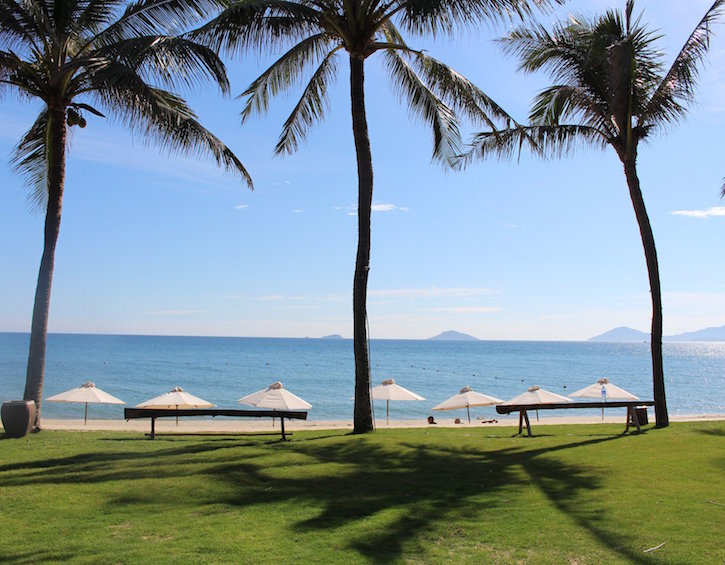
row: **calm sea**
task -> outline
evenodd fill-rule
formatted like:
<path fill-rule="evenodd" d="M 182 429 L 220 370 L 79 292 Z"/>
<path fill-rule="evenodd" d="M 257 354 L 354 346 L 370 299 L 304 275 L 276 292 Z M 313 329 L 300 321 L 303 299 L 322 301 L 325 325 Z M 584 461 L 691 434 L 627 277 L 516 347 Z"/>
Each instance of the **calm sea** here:
<path fill-rule="evenodd" d="M 132 406 L 178 386 L 221 407 L 239 407 L 235 400 L 280 379 L 286 388 L 314 405 L 308 417 L 315 420 L 352 419 L 353 403 L 354 366 L 351 340 L 83 335 L 51 334 L 48 338 L 44 394 L 45 398 L 89 381 Z M 455 342 L 406 340 L 373 340 L 370 345 L 373 385 L 392 377 L 401 385 L 425 397 L 425 401 L 391 403 L 391 419 L 423 419 L 434 405 L 457 393 L 464 386 L 507 400 L 534 385 L 565 395 L 604 377 L 644 399 L 652 399 L 650 349 L 647 343 L 542 342 L 503 341 Z M 725 413 L 725 343 L 664 343 L 664 361 L 669 414 Z M 0 401 L 22 399 L 29 334 L 0 333 Z M 48 418 L 82 418 L 83 405 L 45 402 L 42 414 Z M 91 418 L 122 418 L 123 406 L 91 405 L 88 412 Z M 471 416 L 495 417 L 495 408 L 472 408 Z M 385 404 L 375 401 L 376 418 L 384 417 Z"/>

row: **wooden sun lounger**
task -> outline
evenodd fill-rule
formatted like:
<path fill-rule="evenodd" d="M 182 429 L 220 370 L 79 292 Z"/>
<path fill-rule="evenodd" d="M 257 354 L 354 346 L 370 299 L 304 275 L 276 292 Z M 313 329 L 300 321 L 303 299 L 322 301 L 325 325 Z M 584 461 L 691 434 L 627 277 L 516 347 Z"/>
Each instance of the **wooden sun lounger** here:
<path fill-rule="evenodd" d="M 281 422 L 281 431 L 282 439 L 286 440 L 284 418 L 307 420 L 307 411 L 250 410 L 234 409 L 206 408 L 178 409 L 136 408 L 124 408 L 124 419 L 151 418 L 151 431 L 149 435 L 151 439 L 155 439 L 155 424 L 156 418 L 165 417 L 212 416 L 271 418 L 279 418 Z"/>
<path fill-rule="evenodd" d="M 643 401 L 639 400 L 617 401 L 612 401 L 576 402 L 570 402 L 538 404 L 496 405 L 496 411 L 500 414 L 507 414 L 518 411 L 519 413 L 519 423 L 518 434 L 522 433 L 523 424 L 525 421 L 528 437 L 532 436 L 530 424 L 527 411 L 534 410 L 538 411 L 543 410 L 580 409 L 607 408 L 627 407 L 627 416 L 625 432 L 629 429 L 630 425 L 636 426 L 638 432 L 642 431 L 636 411 L 636 408 L 642 406 L 653 406 L 655 401 Z"/>

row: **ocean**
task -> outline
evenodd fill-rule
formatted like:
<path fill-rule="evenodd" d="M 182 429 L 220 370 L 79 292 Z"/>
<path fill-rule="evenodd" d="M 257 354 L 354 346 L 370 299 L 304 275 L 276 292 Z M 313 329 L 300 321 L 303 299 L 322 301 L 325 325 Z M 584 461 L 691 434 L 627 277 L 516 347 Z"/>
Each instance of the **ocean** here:
<path fill-rule="evenodd" d="M 221 407 L 240 407 L 235 400 L 277 381 L 312 405 L 309 420 L 352 420 L 353 408 L 354 368 L 352 340 L 313 339 L 185 337 L 53 334 L 48 336 L 44 399 L 89 381 L 132 406 L 178 386 Z M 463 386 L 504 399 L 512 398 L 534 385 L 565 395 L 605 377 L 643 399 L 652 399 L 650 349 L 647 343 L 542 342 L 520 341 L 475 341 L 371 340 L 370 351 L 373 386 L 388 378 L 424 397 L 426 401 L 390 402 L 390 419 L 425 419 L 433 406 L 458 392 Z M 705 343 L 664 343 L 664 362 L 668 408 L 671 415 L 725 414 L 725 342 Z M 24 388 L 29 335 L 22 333 L 0 333 L 0 401 L 21 399 Z M 82 418 L 83 405 L 43 402 L 44 418 Z M 123 405 L 89 405 L 89 418 L 122 419 Z M 471 417 L 497 417 L 494 407 L 471 408 Z M 385 402 L 375 401 L 376 419 L 385 418 Z M 463 416 L 466 411 L 445 413 L 446 417 Z"/>

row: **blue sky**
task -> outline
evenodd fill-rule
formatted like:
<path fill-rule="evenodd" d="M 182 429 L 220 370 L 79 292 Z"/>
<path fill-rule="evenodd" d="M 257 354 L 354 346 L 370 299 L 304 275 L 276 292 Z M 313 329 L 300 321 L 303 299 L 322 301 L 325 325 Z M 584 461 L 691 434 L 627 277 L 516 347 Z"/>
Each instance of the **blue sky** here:
<path fill-rule="evenodd" d="M 212 89 L 185 94 L 205 124 L 235 151 L 253 175 L 253 193 L 206 161 L 167 157 L 111 122 L 91 117 L 85 130 L 76 129 L 68 158 L 62 225 L 57 253 L 49 329 L 53 332 L 299 337 L 331 334 L 352 335 L 352 279 L 357 238 L 355 157 L 351 133 L 347 69 L 343 59 L 326 121 L 315 128 L 296 155 L 273 159 L 273 146 L 299 92 L 272 100 L 269 113 L 240 126 L 241 100 L 234 100 L 271 60 L 252 56 L 243 61 L 228 61 L 233 96 L 225 99 Z M 431 135 L 398 101 L 375 57 L 368 61 L 366 92 L 375 176 L 372 253 L 368 304 L 371 338 L 425 338 L 451 328 L 484 339 L 579 340 L 624 325 L 647 331 L 651 310 L 643 251 L 620 163 L 612 151 L 584 150 L 565 160 L 545 161 L 523 156 L 519 162 L 478 162 L 461 173 L 448 172 L 431 162 Z M 722 133 L 725 125 L 725 26 L 720 25 L 689 119 L 640 148 L 639 173 L 657 244 L 664 297 L 665 335 L 725 324 L 725 268 L 721 248 L 725 233 L 725 204 L 718 195 L 724 174 Z M 0 331 L 28 331 L 42 242 L 43 215 L 32 208 L 21 179 L 11 172 L 7 157 L 18 138 L 32 123 L 38 107 L 6 96 L 0 108 L 0 259 Z M 408 38 L 411 46 L 424 48 L 475 82 L 522 121 L 532 96 L 548 82 L 544 75 L 523 76 L 490 40 L 507 30 L 486 28 L 451 41 Z M 712 1 L 639 0 L 637 8 L 652 27 L 666 34 L 660 44 L 670 61 Z M 623 9 L 624 1 L 573 0 L 557 12 L 591 14 L 613 6 Z"/>

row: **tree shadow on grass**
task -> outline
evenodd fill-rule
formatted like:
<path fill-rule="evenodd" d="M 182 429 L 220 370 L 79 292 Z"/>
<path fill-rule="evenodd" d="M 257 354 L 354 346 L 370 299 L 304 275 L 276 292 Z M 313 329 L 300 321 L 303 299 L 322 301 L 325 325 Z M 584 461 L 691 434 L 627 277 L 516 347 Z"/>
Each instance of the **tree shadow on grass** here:
<path fill-rule="evenodd" d="M 225 443 L 211 442 L 206 439 L 196 442 L 186 442 L 175 440 L 159 440 L 152 447 L 164 446 L 160 449 L 153 449 L 146 445 L 146 449 L 130 450 L 120 452 L 94 450 L 87 453 L 77 453 L 69 456 L 32 459 L 21 462 L 0 465 L 0 486 L 20 486 L 32 484 L 75 484 L 94 483 L 117 480 L 128 480 L 148 478 L 171 478 L 193 473 L 188 464 L 189 458 L 198 457 L 222 450 L 247 449 L 246 458 L 252 459 L 256 456 L 248 450 L 261 444 L 250 440 Z M 228 460 L 233 461 L 238 460 L 238 456 L 230 454 Z M 224 459 L 215 455 L 215 460 Z"/>
<path fill-rule="evenodd" d="M 721 428 L 717 428 L 701 429 L 695 430 L 699 433 L 706 435 L 716 436 L 721 437 L 725 437 L 725 427 Z"/>
<path fill-rule="evenodd" d="M 334 465 L 338 471 L 323 478 L 309 477 L 293 468 L 287 475 L 274 468 L 275 481 L 270 481 L 269 469 L 228 467 L 218 469 L 219 475 L 232 482 L 238 481 L 240 471 L 248 479 L 253 472 L 257 481 L 272 485 L 263 494 L 241 489 L 232 497 L 217 501 L 242 507 L 294 501 L 304 506 L 313 504 L 320 508 L 319 514 L 290 525 L 295 530 L 304 534 L 355 526 L 357 533 L 349 538 L 348 547 L 374 562 L 398 561 L 425 534 L 436 535 L 439 524 L 454 523 L 462 516 L 494 515 L 508 506 L 507 497 L 516 497 L 517 488 L 535 483 L 559 510 L 567 513 L 602 542 L 628 560 L 639 563 L 640 557 L 627 549 L 627 534 L 622 532 L 610 533 L 605 528 L 606 518 L 595 503 L 582 504 L 583 500 L 596 501 L 595 492 L 602 487 L 601 472 L 589 466 L 565 463 L 547 456 L 557 451 L 617 440 L 618 436 L 609 436 L 532 449 L 531 444 L 501 449 L 458 449 L 405 444 L 394 451 L 363 439 L 328 445 L 294 443 L 290 448 L 315 462 Z"/>
<path fill-rule="evenodd" d="M 452 435 L 455 445 L 440 441 L 413 440 L 407 442 L 394 435 L 352 436 L 318 434 L 291 442 L 231 441 L 208 438 L 156 440 L 123 452 L 99 450 L 66 457 L 58 457 L 0 466 L 0 487 L 59 483 L 80 484 L 108 481 L 126 481 L 123 494 L 113 494 L 105 501 L 109 508 L 135 506 L 152 513 L 160 509 L 134 481 L 140 479 L 178 478 L 199 474 L 224 484 L 223 488 L 210 487 L 203 493 L 195 493 L 193 504 L 200 508 L 216 508 L 218 504 L 239 507 L 290 504 L 312 510 L 289 518 L 284 528 L 304 534 L 348 528 L 345 538 L 348 548 L 376 563 L 398 561 L 426 536 L 441 536 L 440 524 L 458 523 L 462 516 L 487 520 L 509 507 L 513 498 L 522 510 L 530 510 L 517 500 L 517 491 L 534 483 L 550 502 L 622 557 L 633 562 L 643 562 L 641 556 L 631 552 L 626 532 L 607 532 L 607 522 L 596 502 L 604 471 L 584 464 L 563 462 L 554 453 L 619 440 L 617 435 L 573 437 L 558 442 L 547 438 L 521 440 L 511 447 L 511 439 L 470 437 L 458 448 L 460 436 Z M 164 503 L 164 508 L 187 508 L 193 502 L 183 493 Z M 496 441 L 505 441 L 508 447 L 496 447 Z"/>

